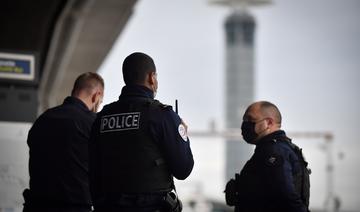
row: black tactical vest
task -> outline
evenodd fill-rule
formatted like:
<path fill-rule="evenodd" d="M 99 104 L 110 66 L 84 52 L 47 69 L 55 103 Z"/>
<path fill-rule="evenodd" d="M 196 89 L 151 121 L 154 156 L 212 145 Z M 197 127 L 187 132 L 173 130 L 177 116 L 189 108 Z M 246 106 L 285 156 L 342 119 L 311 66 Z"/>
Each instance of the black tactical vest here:
<path fill-rule="evenodd" d="M 248 167 L 251 167 L 253 173 L 257 169 L 254 165 L 250 165 L 248 160 L 243 169 L 241 174 L 235 174 L 235 178 L 227 182 L 225 190 L 225 195 L 226 203 L 231 206 L 236 206 L 235 211 L 247 211 L 249 206 L 255 211 L 264 211 L 263 205 L 258 204 L 258 205 L 250 203 L 250 205 L 240 205 L 239 202 L 240 199 L 239 194 L 240 189 L 246 193 L 250 193 L 255 189 L 261 189 L 264 187 L 257 185 L 252 182 L 259 182 L 259 180 L 255 178 L 253 174 L 245 176 L 243 172 L 248 173 L 250 172 Z M 290 138 L 281 135 L 279 136 L 273 137 L 273 140 L 283 142 L 290 146 L 290 147 L 298 157 L 300 164 L 300 171 L 293 175 L 294 183 L 293 181 L 296 192 L 300 195 L 302 201 L 307 208 L 309 212 L 310 183 L 309 176 L 311 172 L 308 168 L 308 164 L 305 160 L 302 153 L 301 149 L 299 147 L 292 143 Z M 244 181 L 247 183 L 245 185 L 240 178 L 242 177 L 252 178 Z M 245 199 L 245 204 L 249 204 L 249 200 L 247 203 Z M 271 209 L 267 209 L 267 211 L 271 211 Z M 244 201 L 242 198 L 242 204 Z"/>
<path fill-rule="evenodd" d="M 147 98 L 135 97 L 137 98 L 129 98 L 118 101 L 104 107 L 99 115 L 100 121 L 99 137 L 97 140 L 97 146 L 98 158 L 102 161 L 96 161 L 100 164 L 97 171 L 99 179 L 101 178 L 99 187 L 102 193 L 112 194 L 123 193 L 143 193 L 170 190 L 172 183 L 172 177 L 167 168 L 160 148 L 151 135 L 149 131 L 149 114 L 155 111 L 163 110 L 164 106 L 157 101 Z"/>
<path fill-rule="evenodd" d="M 300 162 L 300 166 L 301 170 L 296 174 L 293 176 L 294 180 L 294 185 L 296 190 L 301 196 L 302 201 L 306 206 L 308 211 L 309 211 L 309 207 L 310 189 L 310 177 L 311 171 L 308 167 L 308 163 L 305 159 L 302 153 L 302 149 L 300 148 L 296 145 L 292 143 L 290 138 L 286 137 L 281 138 L 288 144 L 297 156 Z"/>
<path fill-rule="evenodd" d="M 301 164 L 301 171 L 294 176 L 294 181 L 295 189 L 301 194 L 301 198 L 303 202 L 307 207 L 307 209 L 309 208 L 310 188 L 310 177 L 311 171 L 308 167 L 308 164 L 304 157 L 300 148 L 294 144 L 290 142 L 288 142 L 291 147 L 295 153 L 298 157 Z"/>

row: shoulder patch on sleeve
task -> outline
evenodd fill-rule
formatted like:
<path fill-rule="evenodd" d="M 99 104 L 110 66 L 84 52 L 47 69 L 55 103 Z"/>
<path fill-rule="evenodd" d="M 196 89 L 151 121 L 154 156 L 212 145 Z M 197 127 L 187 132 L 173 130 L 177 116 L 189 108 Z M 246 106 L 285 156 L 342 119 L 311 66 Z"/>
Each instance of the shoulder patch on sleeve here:
<path fill-rule="evenodd" d="M 283 158 L 281 156 L 274 154 L 273 154 L 269 155 L 269 156 L 265 158 L 265 163 L 267 166 L 274 167 L 281 166 L 283 163 Z"/>
<path fill-rule="evenodd" d="M 188 140 L 188 138 L 185 126 L 183 124 L 179 124 L 178 129 L 179 134 L 184 141 L 187 142 Z"/>

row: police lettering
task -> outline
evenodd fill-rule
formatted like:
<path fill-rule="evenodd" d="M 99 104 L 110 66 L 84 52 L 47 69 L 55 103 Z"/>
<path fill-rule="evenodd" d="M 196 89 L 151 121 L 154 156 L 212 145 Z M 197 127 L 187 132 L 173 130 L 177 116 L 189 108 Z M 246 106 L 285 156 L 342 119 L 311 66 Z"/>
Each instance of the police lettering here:
<path fill-rule="evenodd" d="M 139 129 L 140 121 L 140 112 L 134 112 L 130 113 L 125 113 L 102 116 L 101 120 L 100 131 L 101 133 L 106 132 L 116 131 L 129 130 Z"/>

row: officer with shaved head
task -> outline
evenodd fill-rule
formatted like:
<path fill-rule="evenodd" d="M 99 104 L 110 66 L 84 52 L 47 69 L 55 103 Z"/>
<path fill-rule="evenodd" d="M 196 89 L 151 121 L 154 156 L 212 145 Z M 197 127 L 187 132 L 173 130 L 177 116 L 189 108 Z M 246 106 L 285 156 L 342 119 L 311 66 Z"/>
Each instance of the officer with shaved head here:
<path fill-rule="evenodd" d="M 304 212 L 308 211 L 309 201 L 309 171 L 307 168 L 307 164 L 302 155 L 301 149 L 291 142 L 291 140 L 281 128 L 282 120 L 281 114 L 277 106 L 267 101 L 259 101 L 250 105 L 243 116 L 243 120 L 241 128 L 243 139 L 248 143 L 256 146 L 255 150 L 253 155 L 243 168 L 240 173 L 235 175 L 235 180 L 230 180 L 226 187 L 226 200 L 229 205 L 235 205 L 235 212 Z"/>
<path fill-rule="evenodd" d="M 92 125 L 95 119 L 98 108 L 103 99 L 104 89 L 104 82 L 101 76 L 96 73 L 90 72 L 82 74 L 76 79 L 70 96 L 66 97 L 62 104 L 53 108 L 46 110 L 34 123 L 29 132 L 27 142 L 30 150 L 29 159 L 30 188 L 25 190 L 23 194 L 25 199 L 24 212 L 90 212 L 92 203 L 90 198 L 89 177 L 89 139 Z"/>

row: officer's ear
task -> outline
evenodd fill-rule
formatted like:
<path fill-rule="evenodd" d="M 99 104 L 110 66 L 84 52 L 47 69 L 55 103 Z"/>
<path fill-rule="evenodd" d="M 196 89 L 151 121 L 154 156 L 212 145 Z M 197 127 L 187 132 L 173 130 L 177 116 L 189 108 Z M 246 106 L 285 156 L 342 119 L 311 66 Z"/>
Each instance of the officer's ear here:
<path fill-rule="evenodd" d="M 91 101 L 92 103 L 96 102 L 97 92 L 93 92 L 91 96 Z"/>
<path fill-rule="evenodd" d="M 98 101 L 98 99 L 101 95 L 101 91 L 100 91 L 96 89 L 92 94 L 91 97 L 91 102 L 94 103 Z"/>
<path fill-rule="evenodd" d="M 275 123 L 275 120 L 272 118 L 270 117 L 266 119 L 267 121 L 268 126 L 272 127 Z"/>
<path fill-rule="evenodd" d="M 155 71 L 153 71 L 148 74 L 149 79 L 148 79 L 150 84 L 152 85 L 156 83 L 157 77 L 157 75 Z"/>

